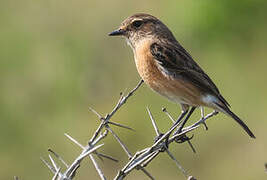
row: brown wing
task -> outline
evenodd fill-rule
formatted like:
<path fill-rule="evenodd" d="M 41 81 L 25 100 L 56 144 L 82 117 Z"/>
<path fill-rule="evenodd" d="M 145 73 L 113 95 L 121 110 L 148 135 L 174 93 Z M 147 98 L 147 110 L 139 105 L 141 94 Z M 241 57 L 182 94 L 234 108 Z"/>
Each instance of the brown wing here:
<path fill-rule="evenodd" d="M 157 43 L 153 43 L 150 47 L 151 54 L 152 54 L 162 70 L 167 74 L 175 78 L 179 78 L 192 83 L 197 87 L 204 93 L 209 93 L 219 98 L 224 104 L 229 106 L 229 105 L 225 99 L 221 96 L 219 91 L 215 84 L 212 81 L 208 76 L 198 65 L 192 58 L 189 54 L 182 46 L 177 43 L 176 46 L 167 45 L 163 46 L 162 46 Z"/>

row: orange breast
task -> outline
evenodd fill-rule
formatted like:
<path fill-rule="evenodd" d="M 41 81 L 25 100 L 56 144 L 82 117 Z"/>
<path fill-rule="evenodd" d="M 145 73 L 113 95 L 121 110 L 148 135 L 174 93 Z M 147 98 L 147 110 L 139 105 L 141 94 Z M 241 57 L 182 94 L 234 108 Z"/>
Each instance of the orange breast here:
<path fill-rule="evenodd" d="M 155 91 L 172 101 L 179 103 L 191 105 L 196 106 L 202 105 L 201 98 L 202 96 L 199 90 L 194 86 L 191 83 L 183 81 L 182 79 L 174 78 L 168 75 L 162 71 L 157 63 L 154 59 L 150 51 L 150 46 L 152 43 L 151 41 L 147 41 L 138 46 L 135 50 L 135 60 L 138 72 L 146 84 Z"/>

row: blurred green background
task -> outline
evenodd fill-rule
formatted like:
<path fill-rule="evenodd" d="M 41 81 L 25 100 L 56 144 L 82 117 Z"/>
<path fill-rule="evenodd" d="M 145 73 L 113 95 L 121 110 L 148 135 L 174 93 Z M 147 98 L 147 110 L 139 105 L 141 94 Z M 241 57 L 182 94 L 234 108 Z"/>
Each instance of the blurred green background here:
<path fill-rule="evenodd" d="M 137 83 L 139 79 L 133 59 L 133 53 L 122 38 L 111 38 L 106 35 L 118 27 L 122 20 L 136 12 L 145 12 L 157 16 L 171 29 L 179 41 L 191 54 L 220 88 L 222 93 L 232 106 L 232 110 L 244 120 L 257 136 L 256 140 L 251 140 L 234 121 L 222 114 L 208 121 L 209 131 L 199 128 L 195 133 L 193 141 L 198 154 L 193 154 L 187 144 L 172 145 L 170 149 L 179 161 L 189 173 L 200 179 L 266 179 L 267 175 L 264 171 L 264 164 L 267 160 L 267 123 L 266 118 L 267 100 L 267 60 L 267 0 L 222 0 L 218 1 L 208 0 L 198 1 L 194 0 L 148 1 L 138 0 L 134 1 L 116 0 L 108 1 L 86 0 L 0 0 L 0 121 L 0 179 L 12 179 L 15 174 L 23 180 L 50 179 L 52 175 L 39 159 L 40 156 L 47 158 L 47 149 L 51 148 L 60 154 L 69 164 L 81 150 L 64 137 L 63 133 L 68 133 L 84 144 L 90 139 L 99 122 L 96 116 L 87 110 L 89 106 L 103 114 L 110 112 L 119 97 L 119 92 L 131 90 Z M 150 145 L 155 135 L 144 107 L 149 106 L 161 129 L 166 131 L 171 123 L 160 109 L 165 106 L 175 118 L 180 112 L 180 107 L 166 100 L 143 86 L 114 117 L 114 121 L 131 126 L 136 132 L 114 128 L 132 152 Z M 108 178 L 112 179 L 128 159 L 113 137 L 108 137 L 101 151 L 119 159 L 121 163 L 117 164 L 108 160 L 99 163 Z M 146 168 L 158 179 L 184 179 L 183 175 L 169 158 L 163 154 Z M 99 179 L 90 160 L 84 160 L 76 179 Z M 135 171 L 127 179 L 148 179 L 140 172 Z M 199 117 L 199 110 L 190 121 Z"/>

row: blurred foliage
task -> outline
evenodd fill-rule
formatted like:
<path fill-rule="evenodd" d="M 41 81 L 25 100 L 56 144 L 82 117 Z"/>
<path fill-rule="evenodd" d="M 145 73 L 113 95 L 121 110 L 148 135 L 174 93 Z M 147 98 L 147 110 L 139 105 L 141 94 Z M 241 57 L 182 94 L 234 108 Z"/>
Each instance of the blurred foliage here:
<path fill-rule="evenodd" d="M 198 130 L 193 141 L 197 150 L 197 154 L 191 153 L 187 144 L 177 145 L 170 147 L 185 169 L 200 179 L 261 179 L 266 179 L 264 164 L 267 160 L 266 122 L 267 94 L 266 72 L 267 12 L 267 1 L 262 0 L 178 1 L 174 0 L 166 1 L 127 1 L 119 0 L 107 1 L 63 0 L 1 0 L 0 5 L 0 116 L 1 120 L 0 133 L 0 158 L 2 166 L 0 170 L 0 179 L 11 179 L 15 174 L 25 180 L 52 178 L 50 173 L 38 158 L 47 155 L 46 149 L 50 147 L 63 156 L 69 163 L 78 153 L 78 149 L 63 136 L 65 131 L 85 144 L 97 126 L 98 120 L 94 115 L 87 112 L 90 105 L 103 114 L 109 112 L 117 100 L 120 92 L 129 90 L 137 84 L 139 78 L 136 71 L 131 50 L 121 38 L 111 38 L 106 35 L 118 26 L 122 20 L 133 13 L 144 12 L 155 15 L 168 25 L 182 45 L 191 53 L 194 58 L 207 72 L 216 83 L 225 97 L 232 104 L 232 108 L 248 125 L 256 134 L 257 140 L 251 140 L 236 123 L 224 115 L 219 115 L 208 122 L 209 131 Z M 154 133 L 145 110 L 146 105 L 150 107 L 162 130 L 166 130 L 171 124 L 164 114 L 160 112 L 163 105 L 176 117 L 180 112 L 179 106 L 165 100 L 144 86 L 137 93 L 115 117 L 115 121 L 128 125 L 136 129 L 135 133 L 119 129 L 115 129 L 133 152 L 152 143 Z M 159 179 L 183 179 L 183 175 L 166 156 L 161 156 L 147 168 Z M 107 138 L 103 151 L 121 160 L 119 164 L 107 161 L 99 163 L 108 177 L 113 177 L 122 166 L 127 159 L 113 138 Z M 98 175 L 90 161 L 84 163 L 76 179 L 86 179 Z M 146 179 L 141 172 L 135 172 L 127 179 Z M 199 113 L 195 113 L 193 118 L 199 118 Z"/>

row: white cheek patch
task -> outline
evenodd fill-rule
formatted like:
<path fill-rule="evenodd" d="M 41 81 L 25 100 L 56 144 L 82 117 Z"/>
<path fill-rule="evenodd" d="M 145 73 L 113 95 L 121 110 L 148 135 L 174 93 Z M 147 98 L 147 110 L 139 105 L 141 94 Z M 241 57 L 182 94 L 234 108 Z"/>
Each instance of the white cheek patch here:
<path fill-rule="evenodd" d="M 129 45 L 133 50 L 133 47 L 129 39 L 127 38 L 125 38 L 127 45 Z"/>
<path fill-rule="evenodd" d="M 205 95 L 202 97 L 202 101 L 206 103 L 207 104 L 215 104 L 213 103 L 218 102 L 218 98 L 214 97 L 216 96 L 210 95 Z"/>

